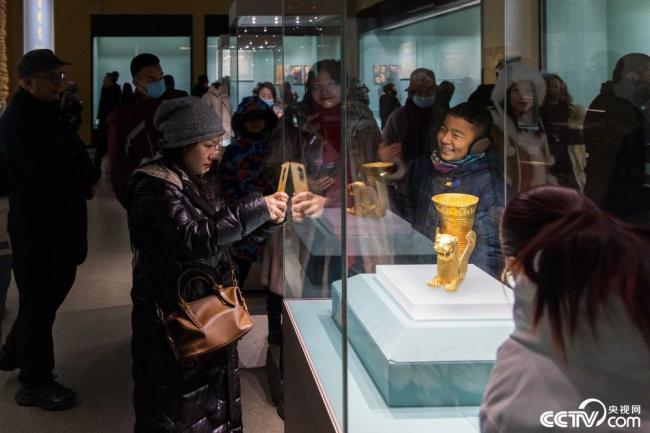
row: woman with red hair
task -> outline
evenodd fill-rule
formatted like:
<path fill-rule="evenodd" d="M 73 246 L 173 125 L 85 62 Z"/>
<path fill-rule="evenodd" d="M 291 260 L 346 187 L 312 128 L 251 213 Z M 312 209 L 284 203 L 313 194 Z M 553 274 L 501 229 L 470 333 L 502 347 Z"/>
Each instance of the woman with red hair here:
<path fill-rule="evenodd" d="M 643 426 L 650 423 L 650 284 L 650 229 L 628 225 L 604 213 L 590 200 L 575 190 L 553 186 L 540 186 L 520 193 L 508 203 L 502 219 L 501 232 L 502 249 L 506 259 L 506 275 L 513 285 L 515 298 L 514 312 L 515 330 L 498 351 L 496 362 L 485 393 L 480 414 L 481 432 L 536 432 L 542 429 L 540 418 L 545 412 L 577 411 L 583 400 L 598 399 L 607 407 L 641 406 L 639 417 Z M 606 421 L 598 429 L 588 428 L 583 424 L 573 431 L 610 431 Z M 587 405 L 588 416 L 592 408 L 601 407 L 597 420 L 606 415 L 602 405 Z"/>

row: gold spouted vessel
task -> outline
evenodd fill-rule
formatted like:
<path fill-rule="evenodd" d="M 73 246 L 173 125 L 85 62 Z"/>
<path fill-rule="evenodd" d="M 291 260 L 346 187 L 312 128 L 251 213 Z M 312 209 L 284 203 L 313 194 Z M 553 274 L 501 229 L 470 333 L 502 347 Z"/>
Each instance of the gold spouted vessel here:
<path fill-rule="evenodd" d="M 431 287 L 443 287 L 448 291 L 456 291 L 464 279 L 467 272 L 469 258 L 474 249 L 476 241 L 476 234 L 472 229 L 476 210 L 479 200 L 476 196 L 466 194 L 446 193 L 431 197 L 438 213 L 441 227 L 436 227 L 436 235 L 434 243 L 434 250 L 437 256 L 437 276 L 426 284 Z"/>

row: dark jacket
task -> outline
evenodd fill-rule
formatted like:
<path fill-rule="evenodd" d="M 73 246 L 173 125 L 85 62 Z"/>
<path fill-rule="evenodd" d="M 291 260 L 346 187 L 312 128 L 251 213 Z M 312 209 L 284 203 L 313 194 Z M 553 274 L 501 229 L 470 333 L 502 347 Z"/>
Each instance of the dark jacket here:
<path fill-rule="evenodd" d="M 484 107 L 489 108 L 493 106 L 494 102 L 491 97 L 495 84 L 480 84 L 477 88 L 468 98 L 468 102 Z"/>
<path fill-rule="evenodd" d="M 58 101 L 42 102 L 21 88 L 13 98 L 0 122 L 0 139 L 7 154 L 9 177 L 9 199 L 10 207 L 8 228 L 13 246 L 15 266 L 21 267 L 26 264 L 40 266 L 51 264 L 65 266 L 77 266 L 85 260 L 87 252 L 87 215 L 86 198 L 90 196 L 91 188 L 99 179 L 99 172 L 91 162 L 84 144 L 73 129 L 63 118 Z"/>
<path fill-rule="evenodd" d="M 131 174 L 136 170 L 143 160 L 150 159 L 159 151 L 159 142 L 161 135 L 156 129 L 153 123 L 154 116 L 161 103 L 166 100 L 182 97 L 184 92 L 173 90 L 167 90 L 159 99 L 151 99 L 144 96 L 137 90 L 134 95 L 134 104 L 120 108 L 116 111 L 114 116 L 109 116 L 108 148 L 110 180 L 115 194 L 120 203 L 126 208 L 126 200 L 128 180 Z"/>
<path fill-rule="evenodd" d="M 397 163 L 397 172 L 393 175 L 389 187 L 393 210 L 400 215 L 405 215 L 408 198 L 410 178 L 412 174 L 412 162 L 421 155 L 428 156 L 438 147 L 437 134 L 446 114 L 435 105 L 427 109 L 420 109 L 409 98 L 405 105 L 396 110 L 389 116 L 386 124 L 382 131 L 384 144 L 402 143 L 402 157 Z"/>
<path fill-rule="evenodd" d="M 278 122 L 278 118 L 270 107 L 259 98 L 254 96 L 244 98 L 238 107 L 232 119 L 232 129 L 236 140 L 226 147 L 218 172 L 219 185 L 226 199 L 230 201 L 238 200 L 249 194 L 256 192 L 266 196 L 275 192 L 275 186 L 269 184 L 263 175 L 263 162 L 266 155 L 271 134 Z M 263 243 L 255 245 L 249 245 L 234 252 L 237 256 L 252 260 L 261 259 L 263 252 Z M 247 119 L 260 118 L 265 119 L 266 125 L 263 131 L 258 134 L 251 134 L 244 128 L 243 124 Z"/>
<path fill-rule="evenodd" d="M 190 367 L 181 368 L 177 363 L 156 313 L 157 304 L 166 315 L 178 308 L 175 284 L 180 273 L 190 267 L 199 267 L 211 273 L 216 281 L 226 286 L 232 284 L 227 247 L 248 238 L 258 239 L 269 235 L 277 225 L 269 222 L 269 213 L 261 194 L 250 195 L 234 205 L 219 202 L 214 205 L 214 214 L 210 216 L 198 208 L 186 192 L 191 186 L 186 175 L 169 169 L 165 164 L 154 162 L 136 171 L 129 184 L 129 228 L 135 256 L 134 261 L 132 298 L 133 304 L 132 322 L 133 332 L 132 346 L 136 432 L 213 433 L 242 432 L 241 411 L 236 344 L 231 345 Z M 208 294 L 207 287 L 195 287 L 190 291 L 185 291 L 181 294 L 188 302 Z"/>
<path fill-rule="evenodd" d="M 264 160 L 266 156 L 271 134 L 279 121 L 271 108 L 255 95 L 243 99 L 232 118 L 232 128 L 235 140 L 232 144 L 226 147 L 219 170 L 220 187 L 228 200 L 238 199 L 253 192 L 257 192 L 267 195 L 275 192 L 275 186 L 268 183 L 262 174 Z M 247 132 L 244 128 L 243 124 L 247 119 L 262 118 L 266 120 L 266 127 L 261 133 L 253 135 Z"/>
<path fill-rule="evenodd" d="M 410 180 L 407 218 L 416 230 L 434 241 L 436 229 L 441 224 L 435 206 L 431 200 L 434 195 L 445 193 L 460 193 L 469 194 L 480 197 L 474 220 L 474 230 L 477 236 L 476 246 L 470 258 L 470 263 L 477 265 L 483 270 L 495 276 L 500 272 L 503 262 L 500 251 L 499 238 L 499 220 L 505 203 L 504 190 L 504 181 L 493 167 L 490 161 L 493 159 L 489 153 L 484 158 L 467 165 L 461 166 L 446 174 L 441 173 L 435 169 L 430 156 L 421 156 L 414 161 Z"/>
<path fill-rule="evenodd" d="M 120 107 L 121 103 L 121 90 L 120 86 L 116 84 L 113 84 L 108 87 L 102 87 L 98 109 L 97 119 L 99 120 L 99 127 L 106 127 L 108 117 L 111 113 L 111 112 Z"/>
<path fill-rule="evenodd" d="M 210 86 L 206 86 L 200 83 L 197 83 L 192 87 L 191 94 L 193 96 L 201 98 L 208 90 Z"/>
<path fill-rule="evenodd" d="M 401 107 L 401 104 L 399 100 L 395 95 L 385 93 L 380 96 L 380 110 L 381 128 L 383 129 L 387 121 L 390 114 Z"/>
<path fill-rule="evenodd" d="M 559 185 L 576 189 L 578 189 L 578 183 L 574 173 L 574 169 L 569 152 L 569 146 L 583 143 L 582 135 L 582 131 L 573 127 L 572 129 L 570 120 L 576 108 L 569 104 L 551 104 L 549 103 L 542 106 L 540 110 L 540 116 L 546 131 L 549 146 L 549 150 L 555 161 L 553 165 L 549 168 L 549 172 L 557 178 Z"/>
<path fill-rule="evenodd" d="M 635 216 L 650 211 L 650 188 L 644 187 L 645 144 L 644 133 L 644 120 L 641 110 L 630 101 L 617 95 L 615 91 L 616 84 L 612 82 L 603 83 L 601 92 L 590 105 L 584 124 L 584 137 L 587 152 L 589 156 L 586 169 L 587 178 L 585 188 L 585 194 L 606 210 L 621 218 L 635 220 Z"/>

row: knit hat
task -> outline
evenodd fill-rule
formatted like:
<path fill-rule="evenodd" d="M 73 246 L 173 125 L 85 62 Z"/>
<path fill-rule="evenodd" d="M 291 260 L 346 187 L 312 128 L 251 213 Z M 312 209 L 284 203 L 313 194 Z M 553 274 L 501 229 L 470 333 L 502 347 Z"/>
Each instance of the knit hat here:
<path fill-rule="evenodd" d="M 213 110 L 199 98 L 191 96 L 163 101 L 154 116 L 154 124 L 157 130 L 161 132 L 163 136 L 160 144 L 162 148 L 175 148 L 196 143 L 220 136 L 225 133 L 221 120 Z"/>

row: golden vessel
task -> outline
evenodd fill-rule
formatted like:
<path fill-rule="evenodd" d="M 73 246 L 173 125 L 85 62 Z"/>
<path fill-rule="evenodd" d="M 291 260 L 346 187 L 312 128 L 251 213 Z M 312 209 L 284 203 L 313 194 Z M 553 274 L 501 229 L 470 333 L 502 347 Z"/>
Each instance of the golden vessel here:
<path fill-rule="evenodd" d="M 437 272 L 436 277 L 427 283 L 431 287 L 443 287 L 448 291 L 456 291 L 464 279 L 467 271 L 469 258 L 474 249 L 476 241 L 476 233 L 472 230 L 475 212 L 479 201 L 478 197 L 466 194 L 446 193 L 431 197 L 440 218 L 441 227 L 436 229 L 436 237 L 434 243 L 434 250 L 437 255 Z"/>
<path fill-rule="evenodd" d="M 346 210 L 351 214 L 365 217 L 378 218 L 385 216 L 389 207 L 388 190 L 383 178 L 388 174 L 394 165 L 393 163 L 373 162 L 375 163 L 367 163 L 362 165 L 367 179 L 368 185 L 361 181 L 353 182 L 348 186 L 348 193 L 354 197 L 354 206 Z"/>

